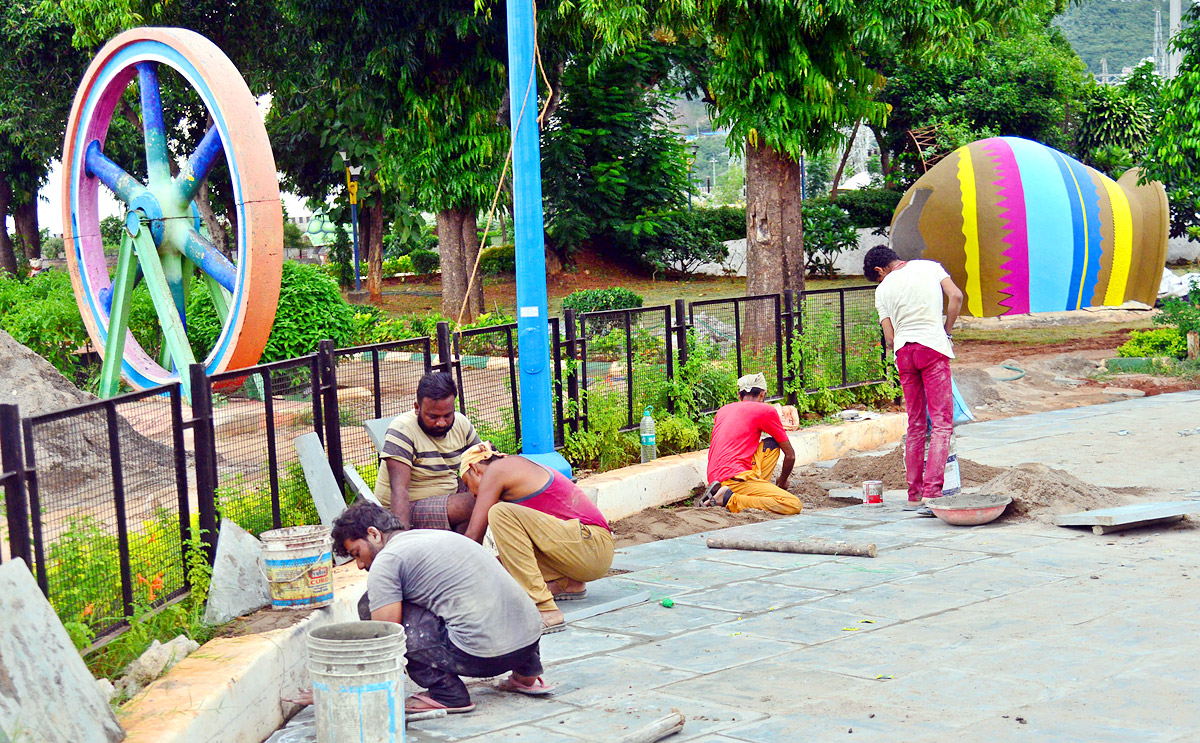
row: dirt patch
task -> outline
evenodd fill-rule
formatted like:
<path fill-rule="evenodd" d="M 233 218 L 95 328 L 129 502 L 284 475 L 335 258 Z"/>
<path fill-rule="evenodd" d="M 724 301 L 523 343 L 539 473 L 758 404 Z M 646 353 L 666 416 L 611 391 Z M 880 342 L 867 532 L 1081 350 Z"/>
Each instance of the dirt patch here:
<path fill-rule="evenodd" d="M 1064 471 L 1036 463 L 1026 463 L 1003 471 L 980 488 L 981 492 L 1012 496 L 1013 501 L 1003 517 L 1014 519 L 1035 519 L 1048 521 L 1055 515 L 1119 506 L 1130 502 L 1131 496 L 1106 488 L 1086 483 Z"/>
<path fill-rule="evenodd" d="M 907 485 L 903 450 L 903 446 L 898 446 L 881 455 L 864 455 L 841 458 L 830 472 L 830 480 L 856 485 L 867 480 L 881 480 L 887 490 L 906 489 Z M 985 465 L 959 457 L 960 478 L 964 487 L 983 485 L 1001 474 L 1004 469 Z"/>
<path fill-rule="evenodd" d="M 260 634 L 293 626 L 309 616 L 316 609 L 296 610 L 277 610 L 270 608 L 265 608 L 254 613 L 234 620 L 220 627 L 215 633 L 214 637 L 239 637 Z"/>
<path fill-rule="evenodd" d="M 612 523 L 616 547 L 620 548 L 735 526 L 779 518 L 778 514 L 755 510 L 748 510 L 735 514 L 723 508 L 695 508 L 688 506 L 666 507 L 647 509 Z"/>

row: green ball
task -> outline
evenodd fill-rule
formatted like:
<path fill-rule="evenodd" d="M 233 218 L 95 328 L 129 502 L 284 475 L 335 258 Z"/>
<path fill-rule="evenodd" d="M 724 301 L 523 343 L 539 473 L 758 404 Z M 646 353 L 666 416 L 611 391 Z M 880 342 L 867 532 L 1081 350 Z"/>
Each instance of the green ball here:
<path fill-rule="evenodd" d="M 666 608 L 672 608 L 676 603 L 670 598 L 665 598 L 661 601 L 661 605 Z"/>

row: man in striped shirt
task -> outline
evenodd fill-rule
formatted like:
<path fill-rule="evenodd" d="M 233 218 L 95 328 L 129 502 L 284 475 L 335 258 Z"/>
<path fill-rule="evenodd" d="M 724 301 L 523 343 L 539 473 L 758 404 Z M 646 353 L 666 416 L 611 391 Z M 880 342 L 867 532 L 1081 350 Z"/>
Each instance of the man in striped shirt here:
<path fill-rule="evenodd" d="M 376 496 L 399 520 L 403 528 L 464 530 L 470 520 L 475 499 L 458 477 L 459 464 L 464 451 L 482 441 L 467 416 L 456 411 L 457 389 L 451 374 L 439 372 L 425 375 L 418 384 L 414 410 L 397 416 L 387 430 L 375 492 Z"/>

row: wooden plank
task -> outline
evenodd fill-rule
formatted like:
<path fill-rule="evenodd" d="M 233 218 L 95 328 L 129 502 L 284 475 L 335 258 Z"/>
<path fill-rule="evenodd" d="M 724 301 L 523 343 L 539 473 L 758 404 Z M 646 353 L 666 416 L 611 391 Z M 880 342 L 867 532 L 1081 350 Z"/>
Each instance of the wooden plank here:
<path fill-rule="evenodd" d="M 1092 532 L 1097 535 L 1102 535 L 1133 528 L 1138 528 L 1165 525 L 1179 522 L 1183 519 L 1183 515 L 1178 515 L 1126 524 L 1122 524 L 1110 526 L 1098 525 L 1092 525 Z"/>
<path fill-rule="evenodd" d="M 1142 522 L 1200 512 L 1200 501 L 1178 501 L 1174 502 L 1149 502 L 1104 509 L 1099 509 L 1071 514 L 1058 515 L 1053 518 L 1053 523 L 1060 526 L 1104 526 L 1135 525 Z"/>
<path fill-rule="evenodd" d="M 858 543 L 836 542 L 818 539 L 808 540 L 761 540 L 710 538 L 705 541 L 710 549 L 723 549 L 782 552 L 802 554 L 841 555 L 867 557 L 876 557 L 877 552 L 875 543 Z"/>

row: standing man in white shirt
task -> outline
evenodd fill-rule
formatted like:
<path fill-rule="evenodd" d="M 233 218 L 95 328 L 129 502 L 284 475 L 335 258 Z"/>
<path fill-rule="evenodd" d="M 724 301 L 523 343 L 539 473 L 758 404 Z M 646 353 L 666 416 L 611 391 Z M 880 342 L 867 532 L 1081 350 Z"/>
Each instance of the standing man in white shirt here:
<path fill-rule="evenodd" d="M 871 249 L 864 258 L 864 273 L 868 279 L 880 283 L 874 297 L 887 348 L 894 350 L 908 418 L 905 458 L 908 489 L 907 510 L 927 511 L 922 504 L 941 496 L 953 422 L 953 401 L 949 360 L 954 358 L 951 332 L 960 312 L 963 294 L 938 262 L 923 260 L 904 261 L 890 248 L 881 245 Z M 927 411 L 932 427 L 927 460 L 925 450 Z M 943 297 L 946 310 L 943 319 Z"/>

